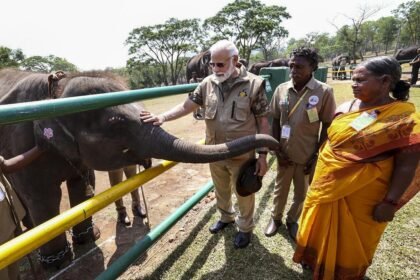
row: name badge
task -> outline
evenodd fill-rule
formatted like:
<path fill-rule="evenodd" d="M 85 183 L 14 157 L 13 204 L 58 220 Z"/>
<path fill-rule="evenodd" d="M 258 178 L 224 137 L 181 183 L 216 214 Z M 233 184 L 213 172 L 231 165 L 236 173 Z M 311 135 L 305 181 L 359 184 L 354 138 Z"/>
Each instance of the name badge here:
<path fill-rule="evenodd" d="M 0 187 L 0 202 L 4 200 L 5 198 L 5 196 L 2 190 L 1 189 Z"/>
<path fill-rule="evenodd" d="M 317 109 L 316 107 L 312 107 L 312 108 L 306 110 L 309 120 L 310 124 L 311 123 L 319 121 L 319 117 L 318 114 Z"/>
<path fill-rule="evenodd" d="M 282 127 L 281 134 L 281 138 L 284 139 L 288 140 L 290 137 L 291 127 L 288 125 L 283 125 Z"/>
<path fill-rule="evenodd" d="M 357 131 L 360 131 L 365 128 L 371 124 L 376 120 L 377 116 L 378 115 L 374 112 L 368 113 L 369 112 L 364 112 L 349 124 L 349 125 Z"/>

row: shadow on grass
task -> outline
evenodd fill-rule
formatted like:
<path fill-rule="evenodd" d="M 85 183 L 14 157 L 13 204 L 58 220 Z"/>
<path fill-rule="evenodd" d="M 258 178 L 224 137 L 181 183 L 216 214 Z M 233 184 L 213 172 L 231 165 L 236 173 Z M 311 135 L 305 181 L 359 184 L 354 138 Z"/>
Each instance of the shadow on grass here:
<path fill-rule="evenodd" d="M 263 238 L 268 238 L 261 234 L 261 230 L 257 228 L 252 236 L 251 243 L 247 248 L 241 249 L 236 249 L 232 243 L 237 232 L 234 226 L 229 226 L 219 233 L 214 235 L 209 233 L 207 227 L 211 224 L 211 220 L 216 220 L 216 206 L 213 205 L 195 227 L 191 231 L 188 236 L 159 266 L 153 273 L 141 279 L 181 279 L 185 280 L 190 279 L 238 279 L 242 278 L 251 279 L 303 279 L 310 278 L 310 273 L 301 273 L 287 266 L 282 256 L 273 252 L 264 245 Z M 265 220 L 267 209 L 274 187 L 275 179 L 273 179 L 257 194 L 256 205 L 256 210 L 254 218 L 258 227 L 260 220 Z M 196 246 L 200 242 L 200 247 L 196 250 L 197 254 L 185 264 L 185 271 L 182 267 L 180 274 L 168 274 L 177 264 L 178 259 L 187 254 L 190 246 Z M 289 243 L 293 244 L 287 233 L 286 229 L 284 228 L 279 231 Z M 274 162 L 274 158 L 272 158 L 270 165 Z M 278 246 L 286 246 L 279 243 Z"/>
<path fill-rule="evenodd" d="M 151 275 L 147 276 L 142 279 L 161 279 L 161 275 L 177 261 L 178 257 L 182 255 L 187 249 L 195 240 L 200 231 L 202 231 L 205 225 L 209 222 L 216 211 L 216 206 L 214 205 L 191 231 L 187 239 L 173 251 L 160 266 L 159 268 L 154 271 Z M 204 263 L 206 260 L 205 254 L 207 256 L 212 249 L 218 242 L 221 237 L 221 234 L 211 235 L 209 232 L 210 238 L 204 246 L 198 258 L 200 259 L 199 263 Z M 190 269 L 195 269 L 195 265 L 198 261 L 196 257 L 196 259 Z"/>
<path fill-rule="evenodd" d="M 299 273 L 286 266 L 282 257 L 267 250 L 256 235 L 253 235 L 251 243 L 247 248 L 241 249 L 235 249 L 232 243 L 234 233 L 232 238 L 225 238 L 225 257 L 226 261 L 222 268 L 201 276 L 199 279 L 280 279 L 302 279 L 302 275 Z M 195 274 L 191 273 L 183 275 L 182 280 L 191 279 Z"/>

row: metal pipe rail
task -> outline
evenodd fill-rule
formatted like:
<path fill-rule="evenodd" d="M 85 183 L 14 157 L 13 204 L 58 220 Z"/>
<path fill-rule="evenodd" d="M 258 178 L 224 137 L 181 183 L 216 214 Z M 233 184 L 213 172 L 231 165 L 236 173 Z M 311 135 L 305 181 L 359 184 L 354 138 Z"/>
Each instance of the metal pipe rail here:
<path fill-rule="evenodd" d="M 193 91 L 198 86 L 198 82 L 194 84 L 190 84 L 151 88 L 135 90 L 98 94 L 86 96 L 63 98 L 29 102 L 3 105 L 0 105 L 0 124 L 10 124 L 25 121 L 30 121 L 38 119 L 46 119 L 59 116 L 96 109 L 129 103 L 136 101 L 161 97 L 176 94 L 181 94 Z"/>
<path fill-rule="evenodd" d="M 73 226 L 79 223 L 123 196 L 131 192 L 135 189 L 159 175 L 177 164 L 176 162 L 168 161 L 163 161 L 161 164 L 146 170 L 111 188 L 91 198 L 51 219 L 36 227 L 1 245 L 0 248 L 0 270 L 31 252 L 59 235 Z"/>
<path fill-rule="evenodd" d="M 109 267 L 96 278 L 98 280 L 115 279 L 119 276 L 149 248 L 179 220 L 203 198 L 214 188 L 213 182 L 211 180 L 205 185 L 194 195 L 182 205 L 173 213 L 161 223 L 153 229 L 144 237 L 130 248 L 125 254 L 120 257 Z"/>

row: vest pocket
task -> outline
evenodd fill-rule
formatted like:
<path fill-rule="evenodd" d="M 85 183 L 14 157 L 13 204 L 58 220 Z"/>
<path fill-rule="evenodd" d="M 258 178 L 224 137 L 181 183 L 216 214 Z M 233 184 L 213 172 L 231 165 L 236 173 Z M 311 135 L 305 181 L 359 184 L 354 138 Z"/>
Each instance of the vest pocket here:
<path fill-rule="evenodd" d="M 250 110 L 248 102 L 241 102 L 235 101 L 233 102 L 232 111 L 232 118 L 239 121 L 243 121 L 247 120 L 249 113 Z"/>
<path fill-rule="evenodd" d="M 214 119 L 216 114 L 217 108 L 217 99 L 215 95 L 213 94 L 211 94 L 206 98 L 205 111 L 204 115 L 205 119 Z"/>

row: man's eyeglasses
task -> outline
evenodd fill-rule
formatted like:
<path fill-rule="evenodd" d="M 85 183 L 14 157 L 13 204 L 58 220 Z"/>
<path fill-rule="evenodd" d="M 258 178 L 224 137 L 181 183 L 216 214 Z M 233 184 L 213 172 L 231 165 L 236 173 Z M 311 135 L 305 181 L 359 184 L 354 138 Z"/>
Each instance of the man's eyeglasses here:
<path fill-rule="evenodd" d="M 222 68 L 225 67 L 226 63 L 220 63 L 222 62 L 215 63 L 211 62 L 209 63 L 210 67 L 214 68 L 216 65 L 218 68 Z"/>
<path fill-rule="evenodd" d="M 215 62 L 217 63 L 211 62 L 209 62 L 210 67 L 214 68 L 216 65 L 218 68 L 222 68 L 226 66 L 226 63 L 220 62 Z M 232 58 L 232 56 L 227 59 L 225 60 L 227 61 Z"/>

